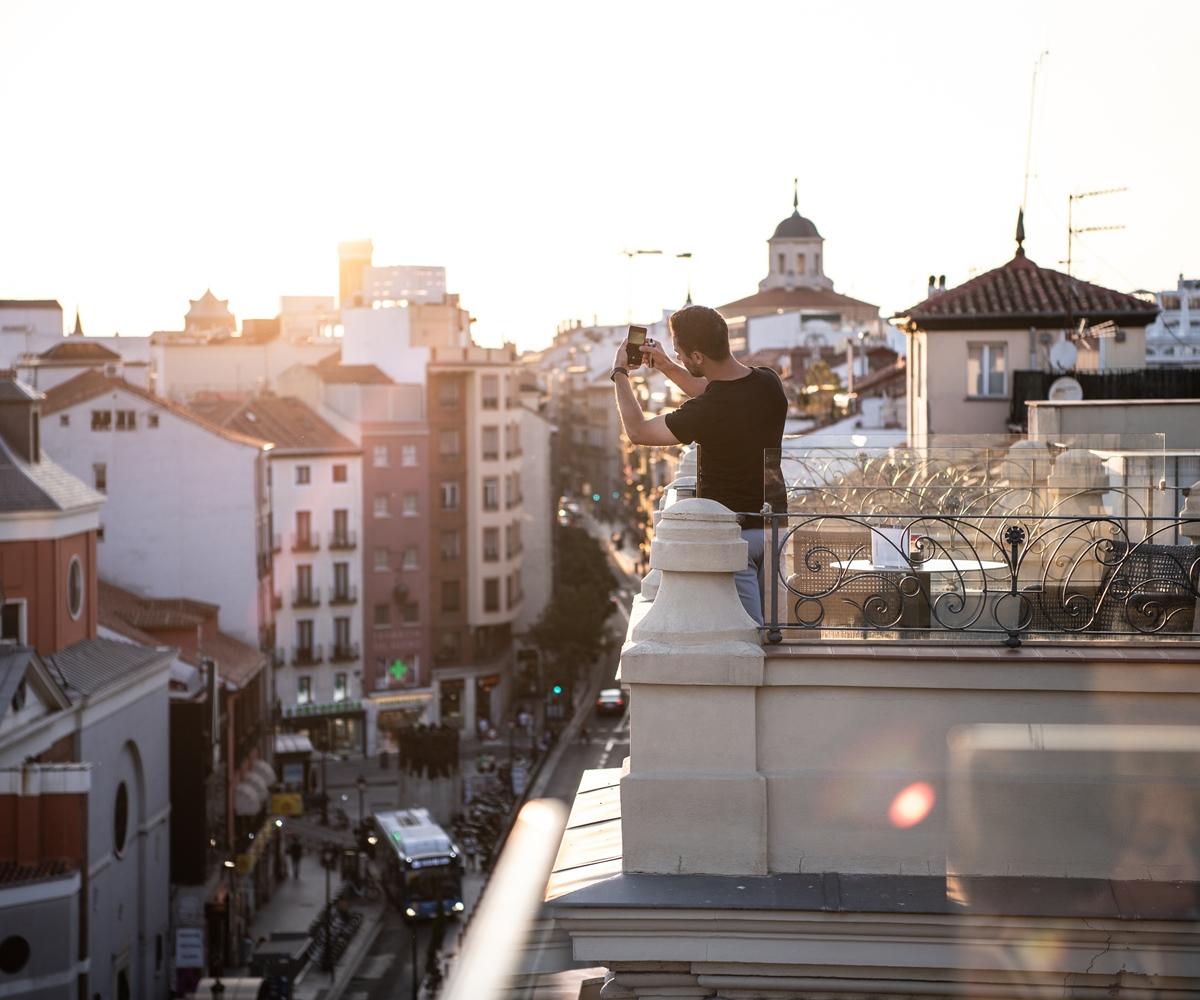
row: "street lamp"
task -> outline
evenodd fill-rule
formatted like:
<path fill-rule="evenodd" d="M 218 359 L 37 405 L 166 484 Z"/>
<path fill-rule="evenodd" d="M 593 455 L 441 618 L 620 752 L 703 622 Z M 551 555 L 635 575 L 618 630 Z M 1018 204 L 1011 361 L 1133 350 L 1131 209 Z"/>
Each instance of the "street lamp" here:
<path fill-rule="evenodd" d="M 363 827 L 364 819 L 364 795 L 368 787 L 368 782 L 364 775 L 360 774 L 356 779 L 355 783 L 358 794 L 358 823 L 360 831 Z"/>
<path fill-rule="evenodd" d="M 336 863 L 338 851 L 335 846 L 327 844 L 322 848 L 321 857 L 322 863 L 325 869 L 325 901 L 324 920 L 325 936 L 322 962 L 323 970 L 329 973 L 332 978 L 333 970 L 331 932 L 331 887 L 330 882 L 332 869 Z"/>

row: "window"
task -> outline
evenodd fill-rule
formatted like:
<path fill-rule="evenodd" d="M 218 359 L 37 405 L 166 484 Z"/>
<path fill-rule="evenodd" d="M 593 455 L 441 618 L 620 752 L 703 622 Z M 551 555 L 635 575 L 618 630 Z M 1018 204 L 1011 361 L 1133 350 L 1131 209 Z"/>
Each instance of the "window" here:
<path fill-rule="evenodd" d="M 456 632 L 440 632 L 438 642 L 438 657 L 444 661 L 456 661 L 461 656 L 461 635 Z"/>
<path fill-rule="evenodd" d="M 459 382 L 455 379 L 445 378 L 440 381 L 438 393 L 440 406 L 444 408 L 449 409 L 457 408 L 460 404 L 460 399 Z"/>
<path fill-rule="evenodd" d="M 0 609 L 0 642 L 9 643 L 24 643 L 24 601 L 7 601 Z"/>
<path fill-rule="evenodd" d="M 311 677 L 305 676 L 297 677 L 297 704 L 302 705 L 310 704 L 312 701 L 312 681 Z"/>
<path fill-rule="evenodd" d="M 390 517 L 390 501 L 389 494 L 385 493 L 377 493 L 374 498 L 373 512 L 376 518 L 383 518 Z"/>
<path fill-rule="evenodd" d="M 484 460 L 495 460 L 499 458 L 499 429 L 495 426 L 486 426 L 482 428 L 482 456 Z"/>
<path fill-rule="evenodd" d="M 401 465 L 404 467 L 417 467 L 417 450 L 416 445 L 408 444 L 401 447 Z"/>
<path fill-rule="evenodd" d="M 406 601 L 401 606 L 401 621 L 408 624 L 418 623 L 419 619 L 419 606 L 417 602 Z"/>
<path fill-rule="evenodd" d="M 458 429 L 444 429 L 439 432 L 439 456 L 444 460 L 450 461 L 458 459 L 460 450 L 460 435 Z"/>
<path fill-rule="evenodd" d="M 412 492 L 403 494 L 402 503 L 402 512 L 404 516 L 409 517 L 417 516 L 419 512 L 418 509 L 418 499 L 417 494 Z"/>
<path fill-rule="evenodd" d="M 441 535 L 441 557 L 443 561 L 452 561 L 457 560 L 460 556 L 460 537 L 458 531 L 444 531 Z"/>
<path fill-rule="evenodd" d="M 347 678 L 347 674 L 343 672 L 339 672 L 334 675 L 334 688 L 333 701 L 338 702 L 346 700 L 348 696 Z"/>
<path fill-rule="evenodd" d="M 93 468 L 94 488 L 101 493 L 107 493 L 107 478 L 106 463 L 94 463 Z"/>
<path fill-rule="evenodd" d="M 786 271 L 785 258 L 785 254 L 781 252 L 777 254 L 778 267 L 777 269 L 779 273 L 783 273 Z"/>
<path fill-rule="evenodd" d="M 391 624 L 391 605 L 384 603 L 374 604 L 373 617 L 373 624 L 375 628 L 388 628 Z"/>
<path fill-rule="evenodd" d="M 806 255 L 801 253 L 796 255 L 796 273 L 802 275 L 806 273 Z"/>
<path fill-rule="evenodd" d="M 500 610 L 500 584 L 498 578 L 489 578 L 484 581 L 484 612 L 496 612 Z"/>
<path fill-rule="evenodd" d="M 494 562 L 499 560 L 499 529 L 494 527 L 484 528 L 483 537 L 483 559 L 487 562 Z"/>
<path fill-rule="evenodd" d="M 341 463 L 332 465 L 332 480 L 336 483 L 344 483 L 348 481 L 348 472 L 347 465 Z"/>
<path fill-rule="evenodd" d="M 482 375 L 481 380 L 481 404 L 483 409 L 499 409 L 499 377 L 495 375 Z"/>
<path fill-rule="evenodd" d="M 334 576 L 334 589 L 336 595 L 343 598 L 349 596 L 350 592 L 350 582 L 349 563 L 345 562 L 336 562 L 333 564 Z"/>
<path fill-rule="evenodd" d="M 120 857 L 123 853 L 127 842 L 129 822 L 129 807 L 128 790 L 125 782 L 119 782 L 114 799 L 113 826 L 113 838 L 114 852 Z"/>
<path fill-rule="evenodd" d="M 0 971 L 8 975 L 14 975 L 22 970 L 27 964 L 31 955 L 31 949 L 27 940 L 19 934 L 13 934 L 4 938 L 0 945 Z"/>
<path fill-rule="evenodd" d="M 336 648 L 340 651 L 348 650 L 350 646 L 351 620 L 349 617 L 336 617 L 334 620 L 335 644 Z"/>
<path fill-rule="evenodd" d="M 91 416 L 91 429 L 94 431 L 112 431 L 112 411 L 92 411 Z"/>
<path fill-rule="evenodd" d="M 455 481 L 442 482 L 440 487 L 441 505 L 441 510 L 457 510 L 459 502 L 459 484 Z"/>
<path fill-rule="evenodd" d="M 70 422 L 70 417 L 68 413 L 60 414 L 60 426 L 65 427 L 69 426 Z"/>
<path fill-rule="evenodd" d="M 348 509 L 335 509 L 333 512 L 333 530 L 334 544 L 344 546 L 350 544 L 349 517 L 349 513 Z"/>
<path fill-rule="evenodd" d="M 301 619 L 296 622 L 296 644 L 298 649 L 311 653 L 313 648 L 314 632 L 314 622 L 310 619 Z"/>
<path fill-rule="evenodd" d="M 84 588 L 83 573 L 80 558 L 74 555 L 70 560 L 67 583 L 67 601 L 69 613 L 72 619 L 78 619 L 82 613 L 84 598 Z"/>
<path fill-rule="evenodd" d="M 382 572 L 390 570 L 390 550 L 385 547 L 378 547 L 374 549 L 373 558 L 373 570 Z"/>
<path fill-rule="evenodd" d="M 488 477 L 483 480 L 483 506 L 485 510 L 493 511 L 499 509 L 499 479 L 495 477 Z"/>
<path fill-rule="evenodd" d="M 460 588 L 459 581 L 455 580 L 442 581 L 441 588 L 441 610 L 444 612 L 456 612 L 460 610 Z"/>
<path fill-rule="evenodd" d="M 402 568 L 405 570 L 414 570 L 418 568 L 418 550 L 416 546 L 409 545 L 404 548 L 402 558 Z"/>
<path fill-rule="evenodd" d="M 130 410 L 116 410 L 116 431 L 132 431 L 136 429 L 136 411 Z"/>
<path fill-rule="evenodd" d="M 1004 397 L 1007 392 L 1005 344 L 986 343 L 988 344 L 968 344 L 967 389 L 968 395 L 978 397 Z"/>
<path fill-rule="evenodd" d="M 159 426 L 159 413 L 149 413 L 147 416 L 147 426 L 151 429 L 157 429 Z"/>
<path fill-rule="evenodd" d="M 307 465 L 297 465 L 295 468 L 295 483 L 298 485 L 306 485 L 310 483 L 311 479 L 311 467 Z"/>
<path fill-rule="evenodd" d="M 372 453 L 372 463 L 374 468 L 385 468 L 389 466 L 390 455 L 388 446 L 385 444 L 373 446 Z"/>
<path fill-rule="evenodd" d="M 813 256 L 813 274 L 820 274 L 820 252 L 815 252 Z"/>
<path fill-rule="evenodd" d="M 307 548 L 311 546 L 313 537 L 311 523 L 311 512 L 306 510 L 295 511 L 295 525 L 296 543 L 295 548 Z"/>

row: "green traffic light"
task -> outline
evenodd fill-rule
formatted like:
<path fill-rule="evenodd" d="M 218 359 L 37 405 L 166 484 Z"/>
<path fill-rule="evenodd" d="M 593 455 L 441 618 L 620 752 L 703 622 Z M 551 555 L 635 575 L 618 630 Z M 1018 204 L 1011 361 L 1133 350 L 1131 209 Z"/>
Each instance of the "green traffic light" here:
<path fill-rule="evenodd" d="M 599 493 L 593 493 L 592 498 L 593 502 L 599 502 L 601 498 Z"/>
<path fill-rule="evenodd" d="M 555 695 L 561 695 L 563 691 L 562 685 L 555 684 L 552 689 L 552 693 Z"/>

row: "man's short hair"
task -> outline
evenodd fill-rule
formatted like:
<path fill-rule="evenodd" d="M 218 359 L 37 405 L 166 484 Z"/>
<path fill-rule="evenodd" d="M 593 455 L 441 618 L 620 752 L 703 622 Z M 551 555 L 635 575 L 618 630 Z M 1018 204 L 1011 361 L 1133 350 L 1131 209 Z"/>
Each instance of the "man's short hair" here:
<path fill-rule="evenodd" d="M 674 312 L 669 319 L 669 326 L 684 353 L 698 352 L 713 361 L 722 361 L 730 357 L 728 326 L 721 314 L 714 309 L 699 305 L 689 305 Z"/>

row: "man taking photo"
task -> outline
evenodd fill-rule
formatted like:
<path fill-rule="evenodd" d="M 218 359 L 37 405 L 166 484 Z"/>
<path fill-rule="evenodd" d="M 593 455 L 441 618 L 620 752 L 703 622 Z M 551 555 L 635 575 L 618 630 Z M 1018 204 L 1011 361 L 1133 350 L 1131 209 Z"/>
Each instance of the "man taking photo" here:
<path fill-rule="evenodd" d="M 630 384 L 625 342 L 619 346 L 611 376 L 624 432 L 633 444 L 655 446 L 698 443 L 698 496 L 717 501 L 740 515 L 742 534 L 749 548 L 747 568 L 734 576 L 739 595 L 746 610 L 759 625 L 763 624 L 762 579 L 764 532 L 761 515 L 765 492 L 774 512 L 786 512 L 786 494 L 778 467 L 778 455 L 788 405 L 779 376 L 770 368 L 748 368 L 730 355 L 727 321 L 714 309 L 690 304 L 670 316 L 671 345 L 677 362 L 670 359 L 661 346 L 647 342 L 642 353 L 643 362 L 660 370 L 690 398 L 675 412 L 649 418 L 644 414 Z M 764 453 L 773 449 L 772 475 L 764 475 Z"/>

